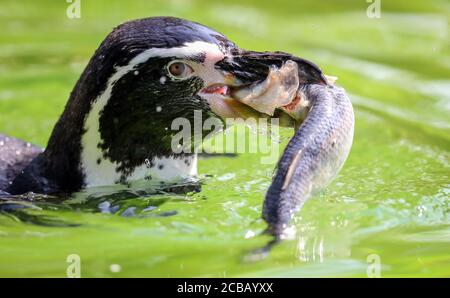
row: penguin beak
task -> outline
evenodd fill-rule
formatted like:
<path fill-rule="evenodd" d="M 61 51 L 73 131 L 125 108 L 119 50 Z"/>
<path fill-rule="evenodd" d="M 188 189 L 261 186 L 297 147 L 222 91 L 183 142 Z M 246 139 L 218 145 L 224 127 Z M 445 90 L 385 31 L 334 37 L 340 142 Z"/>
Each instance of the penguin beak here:
<path fill-rule="evenodd" d="M 282 52 L 267 52 L 241 51 L 239 53 L 223 60 L 217 63 L 217 66 L 222 69 L 228 71 L 245 84 L 251 84 L 265 79 L 269 73 L 270 69 L 273 67 L 279 68 L 289 60 L 297 63 L 298 71 L 299 83 L 304 84 L 311 84 L 315 83 L 320 84 L 327 84 L 327 80 L 318 66 L 307 60 Z"/>
<path fill-rule="evenodd" d="M 219 82 L 211 82 L 198 94 L 207 100 L 213 112 L 222 118 L 280 118 L 280 125 L 293 127 L 301 117 L 291 113 L 287 113 L 285 108 L 297 98 L 299 86 L 303 84 L 327 84 L 327 80 L 320 69 L 313 63 L 286 53 L 278 52 L 266 52 L 240 51 L 234 55 L 226 57 L 215 64 L 216 71 L 220 72 L 223 79 Z"/>

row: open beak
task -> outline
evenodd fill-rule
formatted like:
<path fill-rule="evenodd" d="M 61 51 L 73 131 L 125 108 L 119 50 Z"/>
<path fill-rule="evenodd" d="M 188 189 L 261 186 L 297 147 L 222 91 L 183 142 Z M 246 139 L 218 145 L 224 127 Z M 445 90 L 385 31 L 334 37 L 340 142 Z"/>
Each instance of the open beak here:
<path fill-rule="evenodd" d="M 212 82 L 200 91 L 199 95 L 208 101 L 213 112 L 222 118 L 270 118 L 275 117 L 280 119 L 280 125 L 294 127 L 301 117 L 301 113 L 291 112 L 291 107 L 299 101 L 299 86 L 303 84 L 327 84 L 327 80 L 320 69 L 313 63 L 286 53 L 278 52 L 264 52 L 240 51 L 234 55 L 227 57 L 215 64 L 216 70 L 222 74 L 220 82 Z"/>

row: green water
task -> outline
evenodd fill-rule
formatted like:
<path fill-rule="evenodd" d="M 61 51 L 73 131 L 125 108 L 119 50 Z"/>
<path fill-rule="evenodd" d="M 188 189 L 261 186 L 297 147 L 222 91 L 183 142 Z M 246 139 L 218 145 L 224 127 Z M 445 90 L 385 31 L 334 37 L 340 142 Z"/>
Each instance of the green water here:
<path fill-rule="evenodd" d="M 81 257 L 81 277 L 182 276 L 232 277 L 259 277 L 366 276 L 369 255 L 376 254 L 382 263 L 381 276 L 450 276 L 450 182 L 450 55 L 448 21 L 450 7 L 448 1 L 382 1 L 380 19 L 367 18 L 367 1 L 226 1 L 128 1 L 82 1 L 81 19 L 66 19 L 66 1 L 10 1 L 0 0 L 0 131 L 44 146 L 74 84 L 96 47 L 113 26 L 128 19 L 158 15 L 171 15 L 195 20 L 217 29 L 244 48 L 259 50 L 283 50 L 309 59 L 320 65 L 326 73 L 340 77 L 338 83 L 347 89 L 354 104 L 356 117 L 355 141 L 350 156 L 336 180 L 325 190 L 308 202 L 294 220 L 298 233 L 296 238 L 273 247 L 268 256 L 260 259 L 252 251 L 265 245 L 270 238 L 258 234 L 266 227 L 260 218 L 263 196 L 270 183 L 274 166 L 261 164 L 257 154 L 241 154 L 236 157 L 218 157 L 199 160 L 199 172 L 206 175 L 201 193 L 184 195 L 161 194 L 128 199 L 125 194 L 109 198 L 101 197 L 82 204 L 36 203 L 37 207 L 13 213 L 0 213 L 0 276 L 66 277 L 67 255 L 77 254 Z M 96 206 L 105 199 L 121 209 L 115 214 L 100 213 Z M 136 215 L 129 217 L 119 215 L 129 207 L 136 207 Z M 283 136 L 290 136 L 293 131 L 283 130 Z M 154 206 L 153 210 L 141 211 L 148 206 Z"/>

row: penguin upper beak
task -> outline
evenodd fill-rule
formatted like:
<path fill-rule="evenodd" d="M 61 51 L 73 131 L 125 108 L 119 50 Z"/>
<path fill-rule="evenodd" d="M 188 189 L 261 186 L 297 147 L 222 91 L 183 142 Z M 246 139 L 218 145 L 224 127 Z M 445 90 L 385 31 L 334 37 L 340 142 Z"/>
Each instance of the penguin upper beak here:
<path fill-rule="evenodd" d="M 267 52 L 241 51 L 236 54 L 217 63 L 216 66 L 221 69 L 227 71 L 232 74 L 243 83 L 246 84 L 264 80 L 269 73 L 271 67 L 281 68 L 284 63 L 290 60 L 297 63 L 299 82 L 303 84 L 310 83 L 327 84 L 327 80 L 318 66 L 307 60 L 282 52 Z"/>
<path fill-rule="evenodd" d="M 222 118 L 258 118 L 279 117 L 281 126 L 295 126 L 295 122 L 299 120 L 295 115 L 282 113 L 283 107 L 289 105 L 297 96 L 298 89 L 301 84 L 327 84 L 327 80 L 318 66 L 304 59 L 281 52 L 266 52 L 240 51 L 234 55 L 226 57 L 215 64 L 215 69 L 223 74 L 223 81 L 210 84 L 203 89 L 200 93 L 209 103 L 213 111 Z"/>

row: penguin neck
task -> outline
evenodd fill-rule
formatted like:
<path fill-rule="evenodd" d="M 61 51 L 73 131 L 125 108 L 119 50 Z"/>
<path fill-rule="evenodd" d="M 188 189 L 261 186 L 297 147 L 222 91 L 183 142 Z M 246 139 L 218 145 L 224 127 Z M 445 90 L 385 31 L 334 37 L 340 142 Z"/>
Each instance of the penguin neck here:
<path fill-rule="evenodd" d="M 104 154 L 103 149 L 98 145 L 102 143 L 99 115 L 102 110 L 102 100 L 94 101 L 91 111 L 87 115 L 81 128 L 64 129 L 71 125 L 63 122 L 66 116 L 62 116 L 55 128 L 46 150 L 43 154 L 46 162 L 46 176 L 52 180 L 57 180 L 57 184 L 63 189 L 73 191 L 86 188 L 119 184 L 131 185 L 137 181 L 152 181 L 175 182 L 197 176 L 197 154 L 175 154 L 171 152 L 145 155 L 133 162 L 133 167 L 123 170 L 121 161 L 114 161 Z M 154 144 L 158 143 L 159 139 L 155 138 Z M 151 143 L 147 145 L 151 148 Z"/>
<path fill-rule="evenodd" d="M 170 182 L 174 182 L 192 177 L 197 175 L 197 154 L 175 154 L 169 151 L 164 154 L 149 154 L 144 156 L 136 157 L 138 154 L 132 156 L 141 159 L 133 162 L 134 167 L 123 170 L 121 162 L 113 161 L 107 157 L 100 145 L 104 142 L 101 137 L 100 128 L 100 115 L 106 105 L 110 94 L 107 88 L 104 93 L 93 103 L 92 108 L 86 118 L 84 126 L 84 133 L 81 138 L 80 169 L 83 174 L 84 187 L 92 187 L 119 184 L 132 184 L 134 181 L 147 180 Z M 155 138 L 154 143 L 161 142 Z M 135 148 L 129 148 L 130 152 Z"/>

